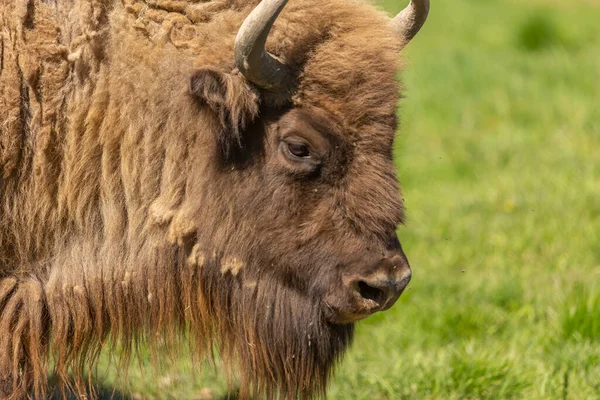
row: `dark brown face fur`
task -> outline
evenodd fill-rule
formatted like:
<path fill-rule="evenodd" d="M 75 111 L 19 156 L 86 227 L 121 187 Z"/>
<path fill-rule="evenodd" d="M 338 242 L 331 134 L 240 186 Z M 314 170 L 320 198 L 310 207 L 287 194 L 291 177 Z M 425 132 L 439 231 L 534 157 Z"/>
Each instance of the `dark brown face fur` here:
<path fill-rule="evenodd" d="M 222 129 L 216 139 L 215 192 L 219 198 L 211 210 L 227 207 L 221 210 L 227 218 L 212 222 L 219 228 L 199 242 L 210 243 L 212 238 L 223 240 L 224 232 L 233 232 L 235 237 L 227 237 L 226 243 L 214 243 L 206 248 L 222 249 L 224 260 L 235 260 L 236 268 L 222 267 L 222 274 L 234 272 L 242 286 L 251 286 L 262 279 L 274 279 L 280 284 L 317 303 L 325 319 L 331 323 L 349 323 L 391 306 L 410 280 L 410 269 L 394 232 L 403 215 L 391 154 L 392 140 L 365 144 L 359 135 L 350 135 L 333 115 L 314 107 L 273 108 L 263 107 L 260 117 L 246 126 L 232 127 L 228 119 L 222 119 Z M 217 83 L 226 81 L 211 71 L 197 71 L 192 80 L 192 93 L 198 97 L 201 105 L 207 105 L 219 114 L 228 113 L 226 101 L 210 106 L 211 99 L 224 98 L 224 88 Z M 385 129 L 394 134 L 396 120 L 391 116 Z"/>

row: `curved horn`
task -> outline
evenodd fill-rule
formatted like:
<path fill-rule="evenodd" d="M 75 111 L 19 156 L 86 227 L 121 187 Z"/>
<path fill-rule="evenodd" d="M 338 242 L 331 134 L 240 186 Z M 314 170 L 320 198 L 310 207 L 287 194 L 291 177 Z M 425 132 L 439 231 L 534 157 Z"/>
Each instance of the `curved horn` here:
<path fill-rule="evenodd" d="M 262 0 L 259 4 L 248 16 L 243 23 L 237 34 L 234 49 L 235 64 L 241 73 L 245 76 L 247 80 L 264 89 L 272 90 L 289 87 L 292 75 L 287 67 L 265 51 L 265 44 L 271 28 L 276 19 L 288 0 Z"/>
<path fill-rule="evenodd" d="M 418 32 L 425 22 L 429 12 L 430 4 L 429 0 L 411 0 L 409 5 L 396 16 L 392 19 L 392 23 L 394 31 L 405 40 L 406 45 Z"/>

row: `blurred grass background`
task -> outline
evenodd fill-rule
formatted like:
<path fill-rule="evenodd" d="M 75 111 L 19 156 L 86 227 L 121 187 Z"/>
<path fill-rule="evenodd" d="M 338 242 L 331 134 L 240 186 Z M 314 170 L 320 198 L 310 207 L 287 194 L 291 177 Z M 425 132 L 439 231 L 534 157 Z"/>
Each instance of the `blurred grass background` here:
<path fill-rule="evenodd" d="M 355 344 L 338 369 L 329 391 L 329 399 L 600 399 L 600 0 L 432 0 L 431 14 L 423 30 L 405 50 L 406 70 L 402 75 L 406 97 L 400 105 L 401 126 L 396 147 L 398 172 L 403 185 L 409 219 L 398 233 L 415 272 L 410 288 L 393 309 L 360 322 Z M 187 355 L 159 377 L 133 366 L 128 377 L 115 383 L 136 398 L 196 399 L 226 396 L 224 383 L 215 368 L 207 368 L 194 378 Z M 391 15 L 405 6 L 404 1 L 386 0 L 381 4 Z M 111 386 L 115 379 L 110 371 L 98 376 Z"/>

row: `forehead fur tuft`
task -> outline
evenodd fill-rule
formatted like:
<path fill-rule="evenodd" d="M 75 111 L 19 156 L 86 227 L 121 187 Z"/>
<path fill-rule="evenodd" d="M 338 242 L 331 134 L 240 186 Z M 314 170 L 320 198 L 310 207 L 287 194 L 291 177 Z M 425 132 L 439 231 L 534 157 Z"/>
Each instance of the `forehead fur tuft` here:
<path fill-rule="evenodd" d="M 394 115 L 399 97 L 399 89 L 396 79 L 400 64 L 399 51 L 402 43 L 392 32 L 389 23 L 389 16 L 364 1 L 329 0 L 325 2 L 317 0 L 291 0 L 275 24 L 267 44 L 267 49 L 300 71 L 298 90 L 293 99 L 295 106 L 310 105 L 320 107 L 340 118 L 349 129 L 358 129 L 364 126 L 389 120 L 390 116 Z"/>

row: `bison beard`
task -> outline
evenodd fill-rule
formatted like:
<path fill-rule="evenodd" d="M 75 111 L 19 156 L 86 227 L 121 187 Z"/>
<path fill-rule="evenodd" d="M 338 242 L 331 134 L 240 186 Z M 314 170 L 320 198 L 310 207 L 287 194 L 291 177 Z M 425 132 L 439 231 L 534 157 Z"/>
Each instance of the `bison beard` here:
<path fill-rule="evenodd" d="M 286 398 L 309 398 L 316 393 L 324 394 L 332 366 L 351 341 L 354 325 L 332 325 L 323 318 L 320 302 L 299 293 L 294 289 L 282 285 L 277 281 L 267 279 L 242 288 L 242 283 L 232 275 L 228 275 L 228 286 L 237 289 L 229 292 L 220 292 L 216 285 L 223 278 L 209 271 L 202 278 L 209 284 L 200 290 L 209 290 L 204 297 L 210 300 L 207 305 L 208 312 L 218 316 L 214 334 L 218 344 L 229 364 L 238 357 L 248 362 L 240 374 L 242 392 L 240 397 L 245 398 L 250 394 L 273 398 L 279 392 Z"/>
<path fill-rule="evenodd" d="M 216 346 L 230 384 L 239 384 L 240 397 L 305 399 L 324 394 L 333 366 L 353 339 L 353 321 L 390 307 L 410 280 L 410 270 L 394 231 L 404 215 L 391 153 L 396 124 L 398 52 L 424 23 L 429 1 L 415 0 L 393 20 L 366 3 L 341 0 L 293 0 L 269 28 L 286 1 L 280 0 L 234 0 L 214 1 L 110 0 L 0 1 L 0 336 L 0 399 L 44 398 L 48 392 L 48 370 L 52 367 L 64 396 L 67 389 L 84 396 L 93 377 L 100 351 L 120 351 L 119 369 L 124 371 L 137 350 L 148 344 L 154 357 L 190 346 L 195 359 L 210 358 Z M 267 9 L 271 15 L 246 19 L 250 13 Z M 259 22 L 243 34 L 244 21 Z M 300 147 L 296 158 L 289 145 Z"/>

